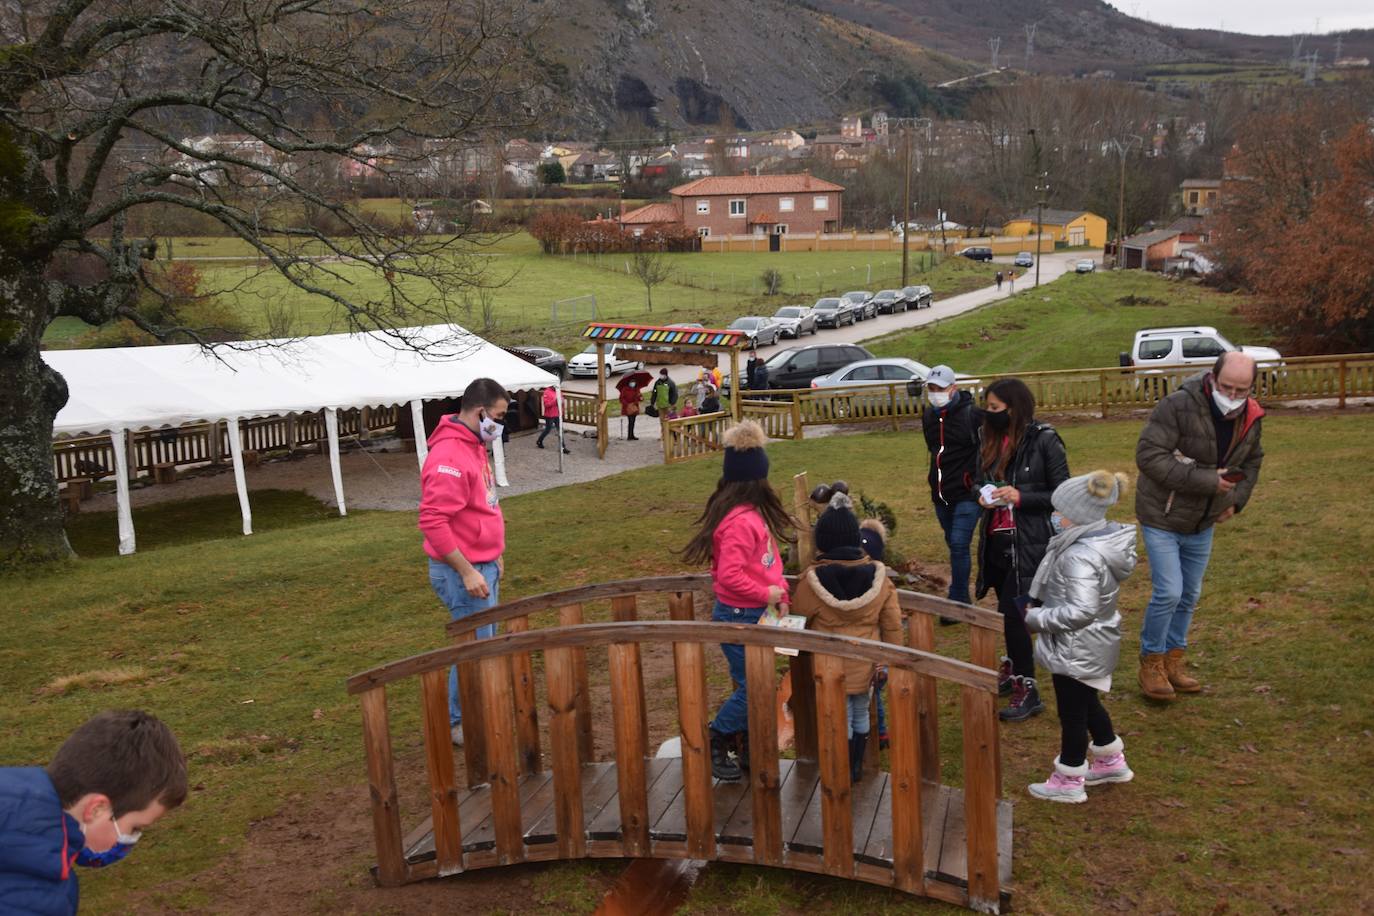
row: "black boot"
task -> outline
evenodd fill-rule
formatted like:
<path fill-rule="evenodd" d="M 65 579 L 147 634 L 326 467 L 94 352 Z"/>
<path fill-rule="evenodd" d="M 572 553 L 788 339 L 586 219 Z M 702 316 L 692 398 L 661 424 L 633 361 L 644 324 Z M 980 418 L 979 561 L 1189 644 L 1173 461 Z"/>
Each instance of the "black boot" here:
<path fill-rule="evenodd" d="M 747 774 L 750 770 L 750 758 L 749 735 L 748 731 L 742 731 L 735 734 L 736 758 L 738 767 L 742 773 Z"/>
<path fill-rule="evenodd" d="M 1010 658 L 1003 656 L 999 667 L 998 680 L 998 691 L 1000 696 L 1008 696 L 1012 693 L 1015 679 L 1013 673 L 1012 663 Z"/>
<path fill-rule="evenodd" d="M 1019 676 L 1014 678 L 1014 682 L 1010 704 L 999 712 L 999 717 L 1004 721 L 1023 721 L 1043 711 L 1044 705 L 1039 696 L 1035 678 Z"/>
<path fill-rule="evenodd" d="M 856 732 L 849 740 L 849 757 L 851 781 L 851 785 L 858 783 L 862 779 L 864 761 L 866 753 L 869 735 L 867 732 L 863 733 Z"/>
<path fill-rule="evenodd" d="M 730 759 L 729 750 L 730 738 L 712 728 L 709 730 L 712 771 L 713 777 L 719 780 L 729 782 L 737 782 L 741 777 L 741 772 L 738 766 Z"/>

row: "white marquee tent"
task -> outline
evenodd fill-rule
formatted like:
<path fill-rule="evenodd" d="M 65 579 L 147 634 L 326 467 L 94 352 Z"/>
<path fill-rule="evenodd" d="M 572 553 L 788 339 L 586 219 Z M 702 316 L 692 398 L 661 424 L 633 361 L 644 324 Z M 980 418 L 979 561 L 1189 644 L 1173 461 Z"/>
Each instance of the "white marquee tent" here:
<path fill-rule="evenodd" d="M 245 535 L 251 533 L 251 516 L 243 466 L 239 420 L 324 410 L 334 488 L 340 514 L 346 514 L 339 460 L 338 410 L 409 403 L 417 435 L 416 446 L 421 467 L 425 459 L 422 411 L 423 400 L 458 397 L 474 378 L 491 377 L 511 391 L 560 385 L 557 377 L 453 324 L 403 330 L 394 336 L 377 333 L 328 335 L 285 341 L 264 341 L 254 350 L 218 348 L 212 355 L 195 345 L 44 351 L 44 360 L 67 380 L 70 398 L 55 420 L 54 435 L 111 435 L 115 460 L 120 554 L 133 553 L 135 544 L 130 505 L 125 437 L 129 431 L 173 427 L 192 422 L 226 422 Z"/>

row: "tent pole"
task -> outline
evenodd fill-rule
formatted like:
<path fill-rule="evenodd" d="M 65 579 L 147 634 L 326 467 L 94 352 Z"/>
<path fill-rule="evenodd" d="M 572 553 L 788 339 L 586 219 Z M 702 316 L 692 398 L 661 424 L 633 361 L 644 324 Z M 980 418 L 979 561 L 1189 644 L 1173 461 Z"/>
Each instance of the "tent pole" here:
<path fill-rule="evenodd" d="M 329 446 L 330 467 L 334 491 L 340 516 L 346 516 L 346 506 L 344 497 L 340 465 L 339 446 L 338 419 L 336 408 L 325 408 L 325 423 Z"/>
<path fill-rule="evenodd" d="M 510 485 L 506 475 L 505 456 L 502 438 L 499 436 L 491 442 L 494 474 L 496 482 L 499 487 L 506 487 Z"/>
<path fill-rule="evenodd" d="M 237 492 L 243 520 L 243 535 L 252 535 L 252 520 L 244 470 L 242 448 L 238 418 L 228 418 L 226 423 Z"/>
<path fill-rule="evenodd" d="M 118 551 L 120 555 L 129 555 L 135 552 L 136 547 L 134 527 L 132 523 L 129 484 L 129 472 L 125 442 L 128 433 L 124 430 L 112 430 L 111 435 L 111 442 L 116 474 L 117 517 L 118 531 Z"/>
<path fill-rule="evenodd" d="M 557 397 L 558 466 L 558 471 L 561 475 L 564 471 L 564 453 L 566 446 L 564 435 L 564 405 L 561 383 L 554 386 Z"/>
<path fill-rule="evenodd" d="M 420 469 L 422 472 L 427 456 L 428 449 L 423 414 L 423 400 L 418 398 L 410 401 L 410 406 L 417 458 Z"/>

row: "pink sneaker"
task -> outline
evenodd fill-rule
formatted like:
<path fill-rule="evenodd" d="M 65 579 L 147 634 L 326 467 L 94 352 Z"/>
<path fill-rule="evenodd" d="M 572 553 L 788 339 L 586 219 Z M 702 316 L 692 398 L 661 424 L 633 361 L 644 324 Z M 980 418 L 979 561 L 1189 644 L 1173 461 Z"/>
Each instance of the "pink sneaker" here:
<path fill-rule="evenodd" d="M 1063 803 L 1081 803 L 1087 800 L 1085 781 L 1089 766 L 1086 762 L 1076 767 L 1064 766 L 1056 756 L 1054 770 L 1046 782 L 1031 784 L 1027 789 L 1033 796 L 1046 800 Z"/>
<path fill-rule="evenodd" d="M 1129 767 L 1124 756 L 1124 744 L 1119 736 L 1105 746 L 1090 745 L 1090 761 L 1089 770 L 1085 778 L 1085 784 L 1089 786 L 1111 783 L 1126 783 L 1133 779 L 1133 772 Z"/>

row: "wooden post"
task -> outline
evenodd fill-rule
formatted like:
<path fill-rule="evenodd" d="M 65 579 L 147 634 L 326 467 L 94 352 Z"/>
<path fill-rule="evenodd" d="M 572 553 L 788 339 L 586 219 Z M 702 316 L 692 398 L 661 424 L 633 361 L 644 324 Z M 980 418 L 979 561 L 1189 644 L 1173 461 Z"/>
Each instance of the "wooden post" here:
<path fill-rule="evenodd" d="M 220 422 L 216 421 L 209 424 L 209 438 L 208 451 L 209 459 L 212 464 L 220 464 L 223 459 L 222 426 Z"/>
<path fill-rule="evenodd" d="M 750 779 L 753 808 L 753 840 L 754 860 L 757 864 L 778 866 L 782 864 L 782 830 L 778 749 L 777 690 L 774 660 L 775 654 L 771 646 L 746 646 L 746 677 L 748 685 L 748 717 L 750 741 Z"/>
<path fill-rule="evenodd" d="M 805 471 L 794 476 L 794 503 L 795 517 L 802 527 L 797 531 L 798 557 L 798 573 L 802 573 L 814 562 L 815 556 L 814 530 L 811 520 L 810 494 L 808 476 Z"/>
<path fill-rule="evenodd" d="M 647 735 L 644 730 L 645 710 L 642 672 L 637 643 L 614 643 L 609 646 L 610 676 L 623 852 L 629 857 L 647 856 L 650 852 L 645 758 Z"/>
<path fill-rule="evenodd" d="M 730 352 L 730 361 L 732 385 L 731 390 L 731 406 L 730 410 L 732 418 L 735 422 L 739 422 L 741 417 L 740 408 L 740 393 L 743 382 L 740 375 L 739 366 L 739 349 L 731 347 Z"/>
<path fill-rule="evenodd" d="M 964 811 L 967 840 L 967 862 L 969 907 L 982 912 L 996 912 L 1000 897 L 998 868 L 996 768 L 995 762 L 997 723 L 994 694 L 986 690 L 966 686 L 961 688 L 962 696 L 964 762 Z"/>
<path fill-rule="evenodd" d="M 999 667 L 998 660 L 996 633 L 992 630 L 972 626 L 970 636 L 971 660 L 973 664 L 996 671 Z M 1001 761 L 1000 750 L 1000 731 L 994 727 L 990 736 L 993 768 L 993 783 L 996 797 L 1002 797 Z"/>
<path fill-rule="evenodd" d="M 296 413 L 289 413 L 286 418 L 285 424 L 286 432 L 286 447 L 288 451 L 294 451 L 297 445 L 298 439 L 298 421 Z"/>
<path fill-rule="evenodd" d="M 637 603 L 637 595 L 630 595 L 611 598 L 611 607 L 613 620 L 617 622 L 633 622 L 638 620 Z M 647 712 L 647 704 L 640 703 L 640 708 L 642 721 L 640 731 L 643 741 L 641 752 L 644 756 L 649 756 Z M 632 652 L 637 668 L 641 665 L 641 650 L 638 643 L 626 644 L 626 648 Z"/>
<path fill-rule="evenodd" d="M 423 726 L 427 769 L 430 787 L 433 833 L 439 877 L 463 872 L 461 829 L 454 771 L 454 758 L 449 728 L 448 670 L 442 669 L 423 672 L 421 677 Z"/>
<path fill-rule="evenodd" d="M 511 668 L 509 656 L 497 656 L 483 659 L 478 664 L 480 675 L 489 771 L 492 813 L 498 864 L 505 865 L 525 861 L 514 726 L 514 706 L 511 683 Z"/>
<path fill-rule="evenodd" d="M 919 760 L 922 768 L 921 776 L 925 781 L 936 783 L 940 782 L 938 704 L 936 678 L 924 675 L 917 675 L 917 709 L 919 721 Z M 934 617 L 930 614 L 918 612 L 911 616 L 909 623 L 909 636 L 912 648 L 934 653 Z"/>
<path fill-rule="evenodd" d="M 587 662 L 585 648 L 573 649 L 576 684 L 576 703 L 578 730 L 578 744 L 582 763 L 591 763 L 594 759 L 594 744 L 591 720 Z M 565 627 L 583 624 L 583 609 L 581 604 L 573 604 L 559 608 L 559 626 Z"/>
<path fill-rule="evenodd" d="M 793 440 L 804 440 L 804 431 L 799 395 L 793 394 L 790 400 L 791 419 L 793 426 Z"/>
<path fill-rule="evenodd" d="M 511 656 L 515 709 L 516 733 L 518 740 L 520 770 L 522 774 L 536 774 L 542 771 L 537 702 L 532 660 L 530 652 L 519 652 Z M 508 633 L 526 632 L 530 628 L 527 615 L 509 619 L 505 628 Z"/>
<path fill-rule="evenodd" d="M 663 455 L 665 464 L 672 464 L 675 456 L 669 428 L 669 422 L 665 411 L 660 413 L 659 420 L 660 424 Z"/>
<path fill-rule="evenodd" d="M 603 458 L 608 445 L 609 436 L 606 418 L 606 360 L 605 343 L 598 340 L 596 344 L 597 364 L 597 410 L 598 450 L 599 458 Z"/>
<path fill-rule="evenodd" d="M 548 685 L 549 722 L 559 854 L 564 858 L 580 858 L 586 855 L 586 837 L 581 780 L 582 759 L 579 744 L 580 736 L 577 705 L 579 690 L 576 650 L 564 648 L 548 649 L 545 654 L 545 666 Z"/>
<path fill-rule="evenodd" d="M 396 886 L 406 882 L 408 870 L 404 858 L 397 792 L 394 774 L 385 687 L 376 687 L 361 693 L 363 732 L 373 819 L 374 836 L 377 855 L 377 881 L 383 886 Z"/>
<path fill-rule="evenodd" d="M 460 703 L 462 710 L 464 730 L 464 752 L 467 780 L 470 789 L 487 782 L 488 768 L 485 733 L 483 725 L 484 715 L 482 695 L 476 663 L 468 662 L 457 665 Z M 460 645 L 475 641 L 476 631 L 468 631 L 454 637 L 455 644 Z"/>
<path fill-rule="evenodd" d="M 809 653 L 803 652 L 789 659 L 791 694 L 788 703 L 793 722 L 793 743 L 796 759 L 814 761 L 818 759 L 817 720 L 813 658 Z"/>
<path fill-rule="evenodd" d="M 1108 414 L 1109 404 L 1107 384 L 1107 376 L 1106 372 L 1099 372 L 1100 392 L 1101 418 L 1106 419 Z"/>
<path fill-rule="evenodd" d="M 891 420 L 892 430 L 897 433 L 900 429 L 899 410 L 897 395 L 897 385 L 893 384 L 888 386 L 889 398 L 889 407 L 891 415 Z"/>
<path fill-rule="evenodd" d="M 670 620 L 690 622 L 695 620 L 694 601 L 694 592 L 675 592 L 668 597 L 667 602 Z"/>
<path fill-rule="evenodd" d="M 712 777 L 709 753 L 708 721 L 708 705 L 703 645 L 699 643 L 675 643 L 673 647 L 681 741 L 683 793 L 688 855 L 700 859 L 714 859 L 716 850 L 714 831 Z"/>
<path fill-rule="evenodd" d="M 1339 362 L 1339 397 L 1338 408 L 1343 410 L 1346 406 L 1347 388 L 1347 361 L 1342 358 Z"/>
<path fill-rule="evenodd" d="M 847 708 L 842 659 L 829 655 L 813 655 L 819 712 L 818 717 L 821 807 L 823 835 L 823 857 L 825 874 L 850 878 L 854 871 L 852 810 L 848 746 Z"/>
<path fill-rule="evenodd" d="M 894 886 L 909 893 L 920 893 L 924 881 L 922 801 L 921 796 L 922 768 L 917 675 L 911 671 L 894 667 L 889 674 L 890 791 L 891 797 Z"/>

